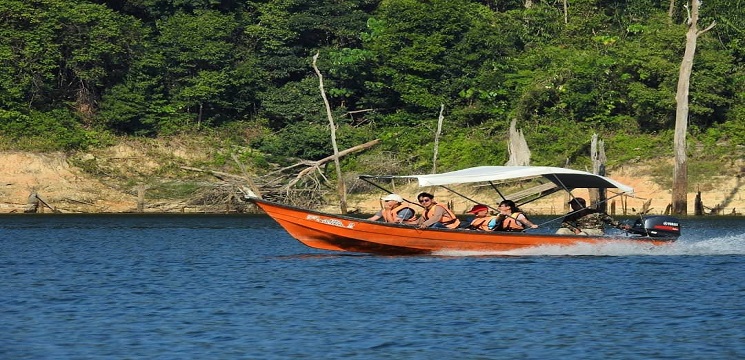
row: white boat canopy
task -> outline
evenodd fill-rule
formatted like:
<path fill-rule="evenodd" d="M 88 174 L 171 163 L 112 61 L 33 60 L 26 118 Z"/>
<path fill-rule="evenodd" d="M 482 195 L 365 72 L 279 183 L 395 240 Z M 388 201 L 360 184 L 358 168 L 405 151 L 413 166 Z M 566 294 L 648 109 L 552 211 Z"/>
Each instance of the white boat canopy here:
<path fill-rule="evenodd" d="M 449 172 L 436 174 L 393 176 L 375 176 L 363 175 L 359 178 L 382 179 L 417 179 L 420 187 L 483 182 L 501 182 L 514 181 L 542 177 L 565 189 L 586 188 L 616 188 L 622 193 L 633 194 L 633 188 L 606 177 L 582 171 L 564 168 L 543 166 L 481 166 Z"/>

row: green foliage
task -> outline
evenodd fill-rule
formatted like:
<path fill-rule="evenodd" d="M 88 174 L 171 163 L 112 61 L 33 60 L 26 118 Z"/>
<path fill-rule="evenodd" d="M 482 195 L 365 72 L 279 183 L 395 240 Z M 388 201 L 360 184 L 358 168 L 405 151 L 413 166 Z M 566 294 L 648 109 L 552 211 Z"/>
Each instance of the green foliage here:
<path fill-rule="evenodd" d="M 306 160 L 318 160 L 334 154 L 328 124 L 318 124 L 307 122 L 300 122 L 286 126 L 282 131 L 274 133 L 267 133 L 253 141 L 251 146 L 273 157 L 274 161 L 282 162 L 278 157 L 300 158 Z M 363 129 L 357 129 L 347 126 L 338 126 L 337 135 L 337 146 L 340 151 L 367 141 L 372 140 L 371 134 Z"/>
<path fill-rule="evenodd" d="M 438 168 L 453 169 L 458 169 L 476 165 L 501 165 L 505 163 L 509 157 L 507 151 L 507 138 L 495 138 L 479 133 L 472 133 L 465 131 L 456 131 L 452 135 L 444 136 L 441 140 L 438 151 Z"/>
<path fill-rule="evenodd" d="M 147 116 L 150 105 L 145 94 L 134 89 L 132 83 L 127 84 L 122 84 L 112 87 L 103 97 L 99 113 L 100 123 L 116 132 L 121 134 L 146 135 L 152 135 L 156 133 L 156 129 L 146 126 L 147 121 L 143 121 L 143 117 Z"/>
<path fill-rule="evenodd" d="M 194 194 L 203 188 L 202 184 L 186 182 L 167 182 L 154 185 L 150 185 L 145 193 L 146 199 L 154 200 L 163 199 L 180 199 L 187 198 Z"/>
<path fill-rule="evenodd" d="M 0 134 L 17 142 L 17 148 L 28 151 L 41 151 L 64 150 L 83 149 L 93 145 L 104 145 L 98 139 L 98 134 L 83 128 L 72 113 L 64 110 L 54 110 L 47 112 L 41 112 L 33 111 L 28 115 L 15 111 L 0 110 Z"/>
<path fill-rule="evenodd" d="M 373 79 L 370 69 L 374 55 L 371 51 L 363 49 L 344 48 L 321 53 L 319 57 L 319 68 L 323 74 L 325 69 L 328 69 L 328 79 L 332 81 L 327 89 L 330 98 L 337 104 L 352 103 L 361 102 L 365 95 L 365 83 Z"/>
<path fill-rule="evenodd" d="M 99 145 L 111 134 L 155 137 L 183 133 L 221 137 L 215 146 L 232 148 L 216 160 L 228 167 L 233 151 L 255 167 L 283 157 L 314 159 L 332 154 L 327 117 L 311 62 L 312 54 L 320 53 L 318 64 L 335 120 L 340 150 L 378 137 L 383 141 L 374 151 L 401 169 L 430 170 L 438 112 L 443 104 L 445 120 L 439 146 L 438 170 L 507 160 L 506 133 L 511 119 L 516 118 L 531 148 L 533 164 L 582 166 L 588 161 L 590 136 L 595 132 L 605 141 L 609 162 L 635 161 L 653 155 L 670 156 L 676 104 L 675 97 L 687 26 L 680 10 L 670 19 L 666 3 L 649 0 L 634 1 L 580 0 L 570 2 L 566 21 L 560 2 L 536 2 L 528 9 L 519 1 L 434 0 L 246 1 L 183 0 L 175 1 L 0 0 L 4 26 L 0 28 L 0 123 L 4 143 L 17 142 L 20 149 L 76 149 Z M 745 10 L 722 0 L 711 0 L 701 10 L 700 27 L 717 20 L 717 25 L 699 38 L 690 88 L 690 135 L 692 156 L 741 157 L 745 139 L 745 44 L 742 26 Z M 351 156 L 343 161 L 348 168 L 370 165 Z"/>
<path fill-rule="evenodd" d="M 0 101 L 4 109 L 23 109 L 29 99 L 41 97 L 37 104 L 39 106 L 49 99 L 43 96 L 49 92 L 53 85 L 55 70 L 58 66 L 57 55 L 59 44 L 54 43 L 55 33 L 54 22 L 49 21 L 47 12 L 39 11 L 33 4 L 26 1 L 2 0 L 0 4 L 0 12 L 3 16 L 3 24 L 0 28 Z"/>
<path fill-rule="evenodd" d="M 735 98 L 735 93 L 742 91 L 742 88 L 737 88 L 734 82 L 735 78 L 731 65 L 734 61 L 720 51 L 706 48 L 707 41 L 703 41 L 695 60 L 690 97 L 690 114 L 691 124 L 699 127 L 706 128 L 716 123 L 723 121 Z M 712 46 L 711 40 L 708 45 Z"/>
<path fill-rule="evenodd" d="M 402 107 L 416 111 L 438 108 L 441 103 L 449 103 L 448 99 L 456 97 L 483 63 L 500 54 L 492 50 L 501 43 L 501 38 L 490 28 L 494 21 L 493 15 L 487 8 L 469 1 L 460 0 L 454 1 L 437 0 L 429 2 L 407 1 L 384 1 L 379 8 L 375 18 L 368 22 L 371 31 L 363 37 L 365 48 L 375 53 L 376 65 L 372 68 L 376 82 L 368 89 L 372 95 L 368 103 L 375 99 L 375 106 Z"/>
<path fill-rule="evenodd" d="M 721 174 L 722 160 L 700 159 L 693 162 L 689 162 L 688 167 L 688 185 L 687 192 L 704 191 L 710 190 L 712 184 L 712 178 Z M 673 163 L 661 162 L 649 169 L 649 174 L 653 177 L 654 181 L 664 188 L 672 188 Z"/>
<path fill-rule="evenodd" d="M 673 131 L 665 131 L 657 134 L 641 133 L 617 133 L 611 136 L 605 141 L 606 145 L 606 154 L 611 164 L 622 164 L 626 162 L 633 162 L 649 158 L 652 154 L 656 157 L 673 157 Z"/>
<path fill-rule="evenodd" d="M 562 167 L 568 164 L 575 166 L 578 164 L 586 164 L 589 160 L 589 153 L 591 137 L 594 132 L 589 126 L 585 125 L 571 124 L 568 122 L 549 125 L 540 123 L 532 124 L 518 121 L 517 127 L 524 129 L 524 136 L 531 150 L 531 164 L 537 165 L 558 166 Z M 560 134 L 558 138 L 556 134 Z"/>
<path fill-rule="evenodd" d="M 317 78 L 308 77 L 299 82 L 291 82 L 280 88 L 270 88 L 261 95 L 263 107 L 262 116 L 267 118 L 272 128 L 279 129 L 292 125 L 293 122 L 307 122 L 318 123 L 323 122 L 327 123 L 325 110 L 321 95 Z"/>

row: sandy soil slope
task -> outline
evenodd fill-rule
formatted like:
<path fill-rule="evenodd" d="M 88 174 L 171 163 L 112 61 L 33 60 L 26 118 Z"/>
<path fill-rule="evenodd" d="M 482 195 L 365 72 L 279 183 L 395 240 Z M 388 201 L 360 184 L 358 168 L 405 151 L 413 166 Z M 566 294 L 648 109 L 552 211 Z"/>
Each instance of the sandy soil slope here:
<path fill-rule="evenodd" d="M 23 212 L 27 205 L 29 195 L 33 192 L 38 193 L 41 199 L 63 212 L 103 213 L 108 212 L 116 213 L 136 210 L 137 202 L 136 194 L 129 194 L 112 189 L 99 181 L 87 175 L 79 169 L 70 165 L 65 155 L 60 153 L 42 154 L 19 152 L 0 152 L 0 213 Z M 51 212 L 48 208 L 44 212 Z"/>
<path fill-rule="evenodd" d="M 43 154 L 20 152 L 0 152 L 0 213 L 22 213 L 26 207 L 29 195 L 35 191 L 48 203 L 63 213 L 111 213 L 134 212 L 137 208 L 137 190 L 123 186 L 113 187 L 71 165 L 66 155 L 61 153 Z M 661 188 L 648 174 L 650 165 L 623 166 L 611 172 L 610 177 L 635 188 L 638 198 L 627 198 L 627 214 L 633 214 L 641 208 L 647 199 L 651 199 L 651 213 L 659 214 L 664 212 L 671 199 L 671 190 Z M 702 202 L 708 207 L 722 205 L 724 214 L 745 213 L 745 164 L 737 164 L 732 176 L 712 178 L 702 191 Z M 523 208 L 526 212 L 536 214 L 560 214 L 566 212 L 566 198 L 564 194 L 555 194 L 543 200 L 528 204 Z M 373 213 L 379 209 L 378 194 L 347 199 L 349 209 L 365 213 Z M 439 202 L 452 201 L 456 213 L 462 214 L 474 204 L 450 194 L 436 193 Z M 421 189 L 398 189 L 404 197 L 413 200 Z M 174 212 L 182 208 L 175 204 L 145 211 Z M 696 193 L 690 193 L 688 199 L 689 213 L 692 214 Z M 141 158 L 135 161 L 140 166 L 146 166 L 154 160 Z M 615 214 L 622 214 L 622 205 L 617 198 Z M 575 196 L 588 196 L 584 193 L 577 192 Z M 116 156 L 121 157 L 123 152 L 120 148 Z M 325 210 L 335 211 L 331 208 Z"/>

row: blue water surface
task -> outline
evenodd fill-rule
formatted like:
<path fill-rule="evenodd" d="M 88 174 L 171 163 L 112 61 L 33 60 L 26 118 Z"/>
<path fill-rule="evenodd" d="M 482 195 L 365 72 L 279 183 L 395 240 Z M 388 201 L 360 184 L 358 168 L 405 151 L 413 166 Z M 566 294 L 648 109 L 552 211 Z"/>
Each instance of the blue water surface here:
<path fill-rule="evenodd" d="M 742 217 L 684 219 L 684 235 L 673 246 L 579 246 L 568 248 L 548 247 L 504 254 L 448 253 L 426 256 L 389 257 L 311 250 L 288 236 L 274 221 L 264 216 L 229 215 L 0 215 L 0 358 L 5 359 L 437 359 L 740 359 L 745 358 L 745 222 Z"/>

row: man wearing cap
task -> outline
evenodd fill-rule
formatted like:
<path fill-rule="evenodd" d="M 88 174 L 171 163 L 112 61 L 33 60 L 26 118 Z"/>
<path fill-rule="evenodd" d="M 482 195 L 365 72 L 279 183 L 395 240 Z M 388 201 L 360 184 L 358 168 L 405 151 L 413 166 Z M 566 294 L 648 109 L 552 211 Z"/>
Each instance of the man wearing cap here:
<path fill-rule="evenodd" d="M 382 218 L 386 222 L 390 223 L 409 224 L 414 224 L 418 221 L 415 216 L 415 210 L 407 204 L 405 204 L 403 199 L 400 195 L 392 193 L 380 199 L 384 202 L 382 209 L 368 219 L 369 220 L 376 221 Z"/>
<path fill-rule="evenodd" d="M 562 222 L 561 227 L 556 233 L 563 235 L 570 235 L 574 234 L 579 235 L 599 236 L 604 234 L 604 224 L 608 224 L 619 229 L 628 230 L 630 226 L 617 221 L 607 214 L 593 209 L 587 208 L 585 199 L 579 197 L 571 199 L 568 203 L 573 210 L 565 216 Z"/>
<path fill-rule="evenodd" d="M 468 224 L 466 228 L 472 230 L 477 230 L 490 231 L 494 229 L 497 225 L 496 216 L 488 216 L 488 206 L 481 204 L 476 204 L 467 212 L 475 215 L 475 218 Z"/>

